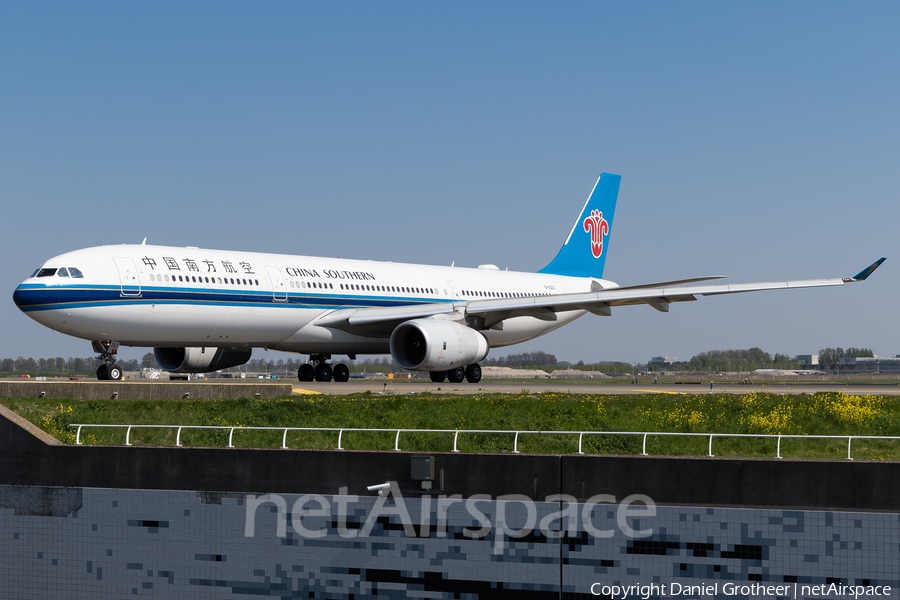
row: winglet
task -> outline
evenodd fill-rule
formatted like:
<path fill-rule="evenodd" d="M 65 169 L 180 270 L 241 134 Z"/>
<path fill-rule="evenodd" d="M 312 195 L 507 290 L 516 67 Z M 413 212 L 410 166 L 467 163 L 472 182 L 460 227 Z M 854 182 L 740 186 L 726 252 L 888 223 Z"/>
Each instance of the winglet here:
<path fill-rule="evenodd" d="M 850 282 L 861 281 L 866 279 L 887 259 L 884 257 L 878 260 L 852 277 L 850 278 L 846 278 L 842 281 L 846 282 Z"/>

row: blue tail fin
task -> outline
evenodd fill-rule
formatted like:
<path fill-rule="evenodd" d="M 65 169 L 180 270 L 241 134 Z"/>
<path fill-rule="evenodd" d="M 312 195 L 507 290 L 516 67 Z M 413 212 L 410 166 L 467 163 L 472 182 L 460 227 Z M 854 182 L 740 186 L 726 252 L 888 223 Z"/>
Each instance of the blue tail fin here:
<path fill-rule="evenodd" d="M 602 172 L 569 235 L 556 257 L 539 272 L 558 275 L 602 278 L 609 242 L 621 176 Z"/>

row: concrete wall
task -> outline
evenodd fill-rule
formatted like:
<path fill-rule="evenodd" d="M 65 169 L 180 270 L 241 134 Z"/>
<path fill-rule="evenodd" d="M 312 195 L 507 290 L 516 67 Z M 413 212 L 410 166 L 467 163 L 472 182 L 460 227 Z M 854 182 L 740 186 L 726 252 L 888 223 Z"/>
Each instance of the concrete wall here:
<path fill-rule="evenodd" d="M 529 600 L 597 598 L 603 587 L 657 584 L 655 592 L 633 590 L 628 597 L 775 600 L 779 598 L 854 598 L 850 593 L 810 593 L 801 588 L 827 584 L 878 586 L 881 593 L 864 595 L 867 600 L 898 600 L 900 584 L 900 514 L 676 506 L 658 506 L 654 514 L 622 516 L 615 505 L 572 505 L 574 515 L 563 516 L 557 503 L 531 502 L 535 525 L 528 526 L 526 504 L 478 501 L 479 520 L 461 501 L 439 507 L 439 501 L 402 495 L 405 512 L 396 513 L 400 499 L 323 495 L 311 503 L 325 510 L 314 514 L 302 508 L 310 497 L 287 494 L 258 503 L 244 495 L 181 491 L 49 488 L 8 488 L 0 489 L 0 599 L 31 600 L 38 598 L 144 598 L 246 600 L 253 597 L 379 600 L 386 598 Z M 784 590 L 728 592 L 726 586 L 746 587 L 751 583 Z M 704 594 L 687 592 L 689 586 L 703 586 Z M 626 527 L 641 530 L 639 537 L 627 532 Z M 486 523 L 491 531 L 475 535 Z"/>

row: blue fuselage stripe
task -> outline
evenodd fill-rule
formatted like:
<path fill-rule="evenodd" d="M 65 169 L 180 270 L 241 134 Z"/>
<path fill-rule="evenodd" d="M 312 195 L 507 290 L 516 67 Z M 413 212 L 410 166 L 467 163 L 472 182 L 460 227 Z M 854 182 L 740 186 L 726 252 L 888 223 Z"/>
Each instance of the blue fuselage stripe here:
<path fill-rule="evenodd" d="M 251 306 L 300 308 L 305 309 L 332 309 L 378 307 L 393 307 L 409 305 L 447 302 L 451 300 L 419 297 L 398 298 L 394 297 L 287 293 L 286 299 L 276 300 L 273 292 L 157 287 L 143 286 L 139 293 L 135 287 L 129 292 L 128 288 L 104 286 L 46 286 L 23 283 L 14 293 L 14 302 L 24 312 L 60 310 L 89 307 L 158 304 L 245 307 Z"/>

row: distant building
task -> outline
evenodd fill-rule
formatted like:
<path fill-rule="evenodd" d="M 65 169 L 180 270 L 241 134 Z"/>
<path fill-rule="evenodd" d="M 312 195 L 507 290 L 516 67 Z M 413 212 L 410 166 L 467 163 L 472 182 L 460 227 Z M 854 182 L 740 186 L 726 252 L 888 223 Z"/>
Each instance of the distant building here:
<path fill-rule="evenodd" d="M 900 356 L 896 356 L 891 358 L 867 357 L 849 357 L 840 359 L 840 370 L 850 373 L 900 373 Z"/>
<path fill-rule="evenodd" d="M 657 356 L 653 357 L 649 360 L 649 364 L 654 364 L 669 365 L 673 364 L 677 362 L 677 357 L 669 357 Z"/>
<path fill-rule="evenodd" d="M 818 353 L 813 355 L 797 355 L 793 360 L 799 361 L 802 366 L 811 366 L 819 364 Z"/>

